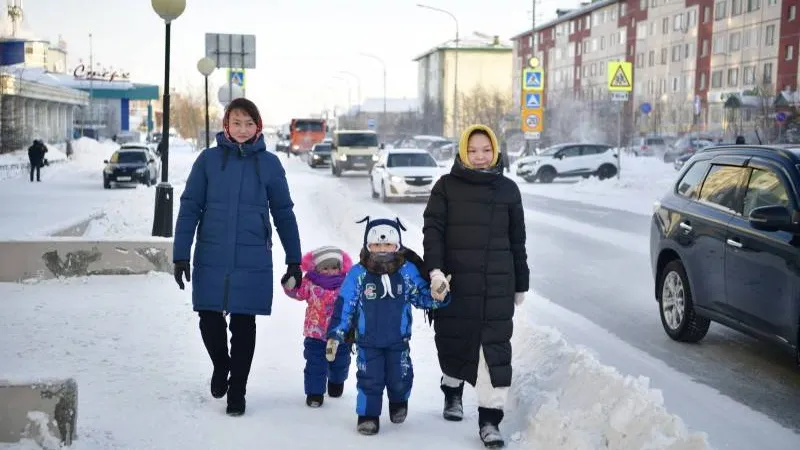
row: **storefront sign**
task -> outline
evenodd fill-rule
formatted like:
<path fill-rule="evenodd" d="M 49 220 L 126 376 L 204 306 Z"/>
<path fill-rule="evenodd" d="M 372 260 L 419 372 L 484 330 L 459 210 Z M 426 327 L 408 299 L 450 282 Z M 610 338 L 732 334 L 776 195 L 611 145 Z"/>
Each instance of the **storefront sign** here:
<path fill-rule="evenodd" d="M 74 70 L 73 74 L 75 78 L 87 80 L 110 81 L 108 82 L 117 81 L 126 81 L 130 79 L 130 73 L 119 70 L 100 69 L 98 70 L 89 70 L 85 64 L 79 64 Z"/>

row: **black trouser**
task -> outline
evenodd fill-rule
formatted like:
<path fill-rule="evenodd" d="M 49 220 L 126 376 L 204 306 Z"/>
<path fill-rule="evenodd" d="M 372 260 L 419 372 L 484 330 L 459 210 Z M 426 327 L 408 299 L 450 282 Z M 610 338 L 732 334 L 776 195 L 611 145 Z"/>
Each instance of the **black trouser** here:
<path fill-rule="evenodd" d="M 36 174 L 36 181 L 40 181 L 41 164 L 31 164 L 30 167 L 30 181 L 33 182 L 34 180 L 34 170 Z"/>
<path fill-rule="evenodd" d="M 246 386 L 254 353 L 256 334 L 255 315 L 231 314 L 229 326 L 222 312 L 208 311 L 199 311 L 201 336 L 215 369 L 230 369 L 230 378 L 228 394 L 228 399 L 237 399 L 244 398 L 246 391 Z M 229 354 L 227 340 L 227 330 L 228 326 L 231 332 L 231 348 Z"/>

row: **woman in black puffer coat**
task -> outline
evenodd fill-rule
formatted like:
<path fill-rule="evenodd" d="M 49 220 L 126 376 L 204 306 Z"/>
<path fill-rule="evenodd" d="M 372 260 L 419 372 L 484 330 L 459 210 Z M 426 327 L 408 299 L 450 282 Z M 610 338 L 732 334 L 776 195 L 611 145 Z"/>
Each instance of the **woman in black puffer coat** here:
<path fill-rule="evenodd" d="M 505 445 L 498 426 L 503 417 L 503 409 L 512 377 L 510 340 L 513 332 L 513 316 L 516 304 L 520 304 L 529 288 L 529 269 L 527 263 L 524 215 L 520 192 L 515 182 L 503 176 L 503 169 L 496 137 L 490 128 L 480 125 L 467 128 L 460 139 L 458 156 L 450 174 L 443 176 L 435 185 L 424 213 L 424 263 L 430 275 L 432 292 L 452 292 L 452 302 L 448 307 L 436 311 L 433 319 L 438 357 L 443 374 L 441 387 L 445 395 L 444 419 L 462 421 L 463 411 L 461 400 L 464 380 L 476 387 L 479 405 L 479 433 L 486 447 L 501 447 Z M 452 275 L 449 283 L 445 274 Z"/>

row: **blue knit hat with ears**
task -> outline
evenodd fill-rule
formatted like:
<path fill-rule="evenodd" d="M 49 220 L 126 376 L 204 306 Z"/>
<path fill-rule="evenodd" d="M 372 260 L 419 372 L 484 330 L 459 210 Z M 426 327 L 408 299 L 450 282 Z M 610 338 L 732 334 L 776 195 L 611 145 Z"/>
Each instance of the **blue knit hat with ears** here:
<path fill-rule="evenodd" d="M 392 244 L 397 245 L 398 252 L 403 247 L 402 240 L 402 231 L 406 231 L 406 229 L 397 217 L 394 219 L 381 218 L 372 220 L 368 216 L 355 223 L 366 223 L 363 245 L 367 249 L 369 244 Z"/>

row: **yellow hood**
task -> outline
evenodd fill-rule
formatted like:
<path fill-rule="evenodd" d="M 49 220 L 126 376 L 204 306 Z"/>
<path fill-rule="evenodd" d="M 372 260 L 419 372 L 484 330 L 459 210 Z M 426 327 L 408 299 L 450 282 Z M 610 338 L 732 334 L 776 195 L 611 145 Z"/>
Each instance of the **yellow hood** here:
<path fill-rule="evenodd" d="M 498 163 L 500 155 L 499 154 L 499 145 L 495 133 L 488 126 L 477 124 L 468 127 L 464 130 L 460 138 L 459 145 L 459 156 L 465 167 L 472 168 L 472 167 L 468 160 L 468 141 L 471 134 L 478 130 L 486 132 L 490 139 L 492 147 L 493 158 L 490 167 L 494 167 Z"/>

